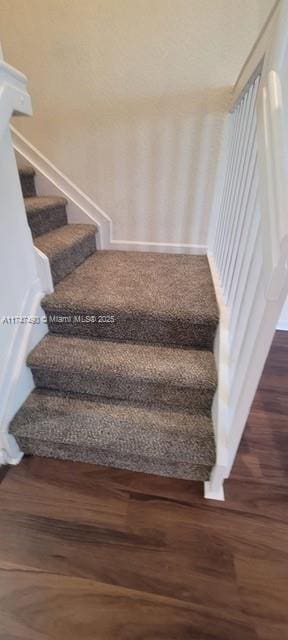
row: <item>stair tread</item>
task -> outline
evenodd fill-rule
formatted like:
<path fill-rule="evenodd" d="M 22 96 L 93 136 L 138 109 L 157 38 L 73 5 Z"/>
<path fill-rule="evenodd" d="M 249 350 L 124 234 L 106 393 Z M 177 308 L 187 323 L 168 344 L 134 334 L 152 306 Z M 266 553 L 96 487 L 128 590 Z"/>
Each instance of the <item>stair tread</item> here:
<path fill-rule="evenodd" d="M 102 340 L 93 340 L 74 337 L 66 337 L 50 334 L 43 339 L 30 354 L 27 361 L 28 366 L 33 370 L 41 368 L 45 370 L 61 371 L 63 375 L 68 372 L 74 376 L 88 377 L 103 376 L 119 376 L 123 378 L 144 380 L 176 386 L 207 388 L 215 390 L 217 381 L 215 362 L 212 352 L 205 350 L 175 348 L 145 344 L 110 342 Z"/>
<path fill-rule="evenodd" d="M 66 396 L 57 392 L 34 390 L 15 416 L 10 426 L 10 431 L 18 439 L 27 439 L 35 441 L 58 443 L 97 450 L 101 459 L 101 452 L 117 454 L 120 458 L 122 452 L 125 457 L 138 455 L 146 458 L 163 460 L 167 463 L 178 460 L 180 465 L 188 463 L 210 465 L 215 464 L 215 444 L 211 418 L 203 416 L 194 416 L 187 412 L 180 410 L 172 411 L 168 409 L 135 404 L 125 401 L 89 400 L 77 397 Z"/>
<path fill-rule="evenodd" d="M 67 201 L 65 197 L 59 196 L 33 196 L 24 198 L 25 206 L 26 211 L 27 215 L 38 212 L 43 211 L 46 209 L 52 209 L 57 208 L 62 206 L 66 207 Z"/>
<path fill-rule="evenodd" d="M 94 235 L 97 229 L 96 226 L 88 224 L 70 224 L 59 227 L 41 235 L 34 239 L 34 245 L 50 258 L 48 259 L 52 260 L 57 256 L 72 248 L 87 237 Z"/>
<path fill-rule="evenodd" d="M 21 177 L 30 176 L 34 177 L 35 173 L 35 171 L 33 167 L 29 165 L 23 165 L 19 167 L 18 166 L 18 170 L 19 174 Z"/>
<path fill-rule="evenodd" d="M 29 165 L 25 164 L 17 168 L 18 170 L 23 198 L 32 198 L 36 197 L 36 191 L 34 177 L 35 179 L 35 173 L 34 168 Z"/>
<path fill-rule="evenodd" d="M 148 315 L 151 319 L 156 316 L 175 321 L 184 320 L 190 323 L 211 324 L 216 327 L 218 322 L 218 310 L 209 265 L 206 256 L 183 255 L 113 251 L 102 251 L 94 254 L 58 285 L 53 293 L 46 296 L 43 302 L 45 309 L 75 311 L 116 313 L 121 311 L 125 314 L 134 313 L 138 318 L 142 314 Z M 149 342 L 149 325 L 148 328 L 147 341 Z M 113 327 L 117 324 L 117 316 Z"/>

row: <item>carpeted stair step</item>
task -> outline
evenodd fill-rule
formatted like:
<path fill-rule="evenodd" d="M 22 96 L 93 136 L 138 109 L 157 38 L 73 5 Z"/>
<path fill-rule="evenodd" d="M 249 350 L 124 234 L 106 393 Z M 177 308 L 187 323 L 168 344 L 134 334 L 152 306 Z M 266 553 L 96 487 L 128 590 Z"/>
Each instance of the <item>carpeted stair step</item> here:
<path fill-rule="evenodd" d="M 211 415 L 211 406 L 216 387 L 216 374 L 213 354 L 209 351 L 175 348 L 143 344 L 123 343 L 48 335 L 40 343 L 29 355 L 27 363 L 31 370 L 37 387 L 92 396 L 101 396 L 173 407 L 179 406 L 197 414 Z"/>
<path fill-rule="evenodd" d="M 96 250 L 95 236 L 96 228 L 94 225 L 86 224 L 73 224 L 66 225 L 42 235 L 36 238 L 34 242 L 35 246 L 48 256 L 53 280 L 54 284 L 56 284 L 71 272 Z"/>
<path fill-rule="evenodd" d="M 34 238 L 67 224 L 67 219 L 66 206 L 67 202 L 65 198 L 56 196 L 47 196 L 41 197 L 37 196 L 35 197 L 25 197 L 25 205 L 28 223 L 32 233 L 33 238 Z"/>
<path fill-rule="evenodd" d="M 99 251 L 89 258 L 56 287 L 55 291 L 44 298 L 42 305 L 47 315 L 50 331 L 68 336 L 73 335 L 119 341 L 186 346 L 212 350 L 215 333 L 218 322 L 218 310 L 208 262 L 205 256 L 180 255 L 134 252 L 109 251 Z"/>
<path fill-rule="evenodd" d="M 35 171 L 31 166 L 27 165 L 19 168 L 18 170 L 19 174 L 22 192 L 24 198 L 32 197 L 36 196 L 35 182 L 34 177 L 35 179 Z"/>
<path fill-rule="evenodd" d="M 10 426 L 10 431 L 15 437 L 22 451 L 31 454 L 96 463 L 96 464 L 166 476 L 199 480 L 206 480 L 215 462 L 215 446 L 211 420 L 204 416 L 195 416 L 180 410 L 153 408 L 120 401 L 86 400 L 64 396 L 55 392 L 45 392 L 37 390 L 30 395 L 13 420 Z"/>

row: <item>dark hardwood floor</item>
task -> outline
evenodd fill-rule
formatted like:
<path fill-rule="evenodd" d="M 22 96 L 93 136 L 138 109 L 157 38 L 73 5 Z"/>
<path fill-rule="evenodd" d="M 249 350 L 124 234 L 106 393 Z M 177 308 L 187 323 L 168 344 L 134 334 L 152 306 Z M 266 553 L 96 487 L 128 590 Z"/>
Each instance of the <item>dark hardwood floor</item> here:
<path fill-rule="evenodd" d="M 226 503 L 203 501 L 201 484 L 100 468 L 89 465 L 28 457 L 17 467 L 9 469 L 0 486 L 0 640 L 162 640 L 283 640 L 288 637 L 288 333 L 277 332 L 252 409 L 232 476 L 225 486 Z"/>

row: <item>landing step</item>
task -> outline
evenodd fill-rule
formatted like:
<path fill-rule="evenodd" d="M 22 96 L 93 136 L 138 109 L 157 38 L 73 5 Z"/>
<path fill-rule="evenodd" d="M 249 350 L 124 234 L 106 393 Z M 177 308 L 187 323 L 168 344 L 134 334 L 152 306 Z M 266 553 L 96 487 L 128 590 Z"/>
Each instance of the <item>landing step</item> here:
<path fill-rule="evenodd" d="M 111 342 L 53 335 L 48 335 L 29 355 L 27 364 L 31 368 L 36 386 L 61 391 L 96 396 L 102 396 L 151 403 L 160 403 L 170 407 L 181 406 L 195 413 L 203 413 L 210 415 L 213 396 L 216 388 L 216 372 L 213 354 L 209 351 L 140 344 Z"/>
<path fill-rule="evenodd" d="M 63 334 L 122 341 L 187 346 L 212 350 L 216 328 L 218 323 L 218 310 L 209 265 L 206 256 L 196 256 L 114 251 L 98 251 L 57 286 L 54 292 L 43 299 L 43 306 L 47 315 L 67 318 L 81 315 L 83 322 L 78 323 L 49 320 L 50 331 Z M 110 316 L 114 316 L 114 322 L 93 323 L 85 322 L 86 316 Z"/>
<path fill-rule="evenodd" d="M 207 480 L 215 461 L 215 448 L 212 424 L 210 419 L 204 416 L 193 416 L 187 412 L 156 408 L 117 401 L 94 401 L 64 396 L 55 392 L 46 392 L 35 389 L 20 409 L 10 425 L 10 431 L 15 437 L 21 450 L 29 454 L 95 463 L 101 465 L 172 477 L 200 480 Z"/>
<path fill-rule="evenodd" d="M 25 205 L 28 223 L 34 238 L 67 224 L 66 206 L 67 202 L 64 197 L 50 196 L 44 197 L 36 196 L 34 197 L 25 197 Z"/>
<path fill-rule="evenodd" d="M 95 238 L 96 228 L 94 225 L 84 224 L 73 224 L 63 226 L 50 232 L 37 237 L 34 242 L 35 246 L 48 256 L 54 285 L 70 273 L 89 256 L 96 250 L 96 242 Z"/>

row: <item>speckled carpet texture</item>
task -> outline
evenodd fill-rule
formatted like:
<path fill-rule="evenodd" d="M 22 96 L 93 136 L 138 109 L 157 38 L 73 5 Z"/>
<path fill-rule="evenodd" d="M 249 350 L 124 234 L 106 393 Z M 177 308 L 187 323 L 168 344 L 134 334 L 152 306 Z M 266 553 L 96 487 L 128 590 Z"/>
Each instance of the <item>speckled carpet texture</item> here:
<path fill-rule="evenodd" d="M 215 460 L 215 447 L 211 411 L 217 380 L 213 352 L 213 344 L 218 321 L 218 311 L 208 262 L 206 256 L 195 256 L 134 252 L 96 251 L 95 238 L 96 226 L 81 224 L 67 224 L 66 200 L 59 197 L 40 197 L 36 195 L 33 169 L 24 167 L 19 171 L 29 225 L 36 246 L 49 257 L 55 290 L 44 298 L 42 304 L 48 320 L 49 333 L 29 355 L 27 363 L 32 372 L 36 387 L 12 421 L 10 429 L 24 453 L 86 462 L 173 477 L 200 480 L 208 479 Z"/>

